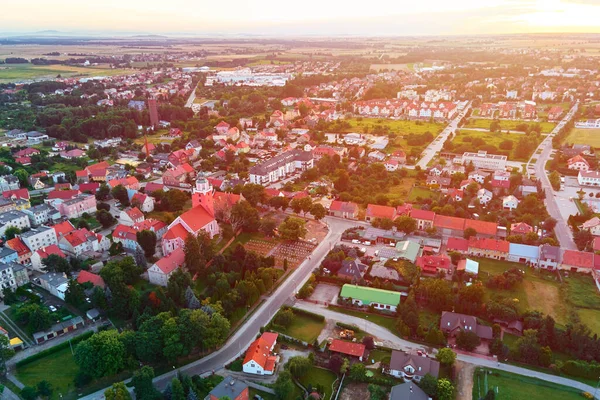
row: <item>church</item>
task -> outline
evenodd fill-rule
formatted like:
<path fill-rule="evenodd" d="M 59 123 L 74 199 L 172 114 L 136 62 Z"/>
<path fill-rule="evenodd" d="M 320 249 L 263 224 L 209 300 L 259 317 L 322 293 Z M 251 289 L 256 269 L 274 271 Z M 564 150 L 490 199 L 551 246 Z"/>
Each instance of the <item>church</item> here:
<path fill-rule="evenodd" d="M 219 227 L 215 218 L 214 201 L 214 191 L 212 186 L 206 178 L 201 177 L 197 179 L 196 184 L 192 191 L 192 208 L 178 217 L 169 225 L 167 230 L 162 239 L 162 247 L 163 255 L 166 256 L 173 252 L 175 249 L 184 247 L 185 240 L 190 233 L 196 236 L 202 230 L 208 233 L 211 238 L 219 234 Z"/>

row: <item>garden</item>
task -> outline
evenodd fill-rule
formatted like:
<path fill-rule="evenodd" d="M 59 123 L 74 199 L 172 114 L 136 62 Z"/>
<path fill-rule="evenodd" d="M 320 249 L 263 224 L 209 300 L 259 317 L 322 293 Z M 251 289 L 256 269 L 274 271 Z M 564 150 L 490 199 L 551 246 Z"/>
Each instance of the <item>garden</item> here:
<path fill-rule="evenodd" d="M 325 326 L 325 321 L 323 316 L 297 309 L 291 308 L 282 308 L 275 316 L 270 328 L 276 331 L 304 342 L 311 344 L 318 338 L 322 330 Z"/>

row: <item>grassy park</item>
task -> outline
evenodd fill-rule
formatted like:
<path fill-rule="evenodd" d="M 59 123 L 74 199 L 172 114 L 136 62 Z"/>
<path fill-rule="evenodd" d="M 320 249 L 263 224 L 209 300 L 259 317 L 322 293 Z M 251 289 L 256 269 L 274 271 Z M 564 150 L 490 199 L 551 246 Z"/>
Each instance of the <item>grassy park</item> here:
<path fill-rule="evenodd" d="M 496 400 L 513 399 L 544 400 L 549 399 L 575 400 L 583 398 L 580 390 L 545 381 L 527 376 L 514 374 L 502 371 L 485 369 L 486 372 L 493 372 L 485 374 L 482 369 L 478 368 L 474 373 L 472 399 L 477 400 L 484 397 L 487 391 L 486 388 L 496 390 Z"/>
<path fill-rule="evenodd" d="M 435 136 L 443 130 L 444 126 L 443 124 L 418 121 L 390 120 L 390 119 L 363 118 L 352 118 L 344 120 L 350 124 L 351 128 L 346 130 L 349 132 L 363 132 L 370 133 L 376 126 L 388 127 L 390 131 L 398 135 L 419 134 L 430 132 Z"/>
<path fill-rule="evenodd" d="M 595 148 L 600 148 L 600 129 L 586 129 L 574 128 L 563 141 L 564 143 L 573 144 L 586 144 L 591 146 Z"/>
<path fill-rule="evenodd" d="M 550 122 L 539 122 L 519 120 L 498 120 L 502 131 L 511 130 L 516 130 L 516 127 L 521 124 L 527 124 L 525 125 L 530 126 L 541 125 L 541 133 L 550 133 L 554 128 L 557 124 Z M 468 120 L 464 128 L 475 128 L 490 129 L 490 124 L 494 121 L 491 119 L 480 119 L 472 118 Z"/>

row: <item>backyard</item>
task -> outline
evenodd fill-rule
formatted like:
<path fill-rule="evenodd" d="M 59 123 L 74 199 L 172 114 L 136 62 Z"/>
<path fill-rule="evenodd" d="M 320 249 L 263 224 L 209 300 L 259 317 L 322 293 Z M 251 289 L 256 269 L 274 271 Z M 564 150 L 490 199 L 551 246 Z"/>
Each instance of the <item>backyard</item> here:
<path fill-rule="evenodd" d="M 317 339 L 322 330 L 325 326 L 325 321 L 321 321 L 304 314 L 294 313 L 295 315 L 291 324 L 287 327 L 282 327 L 277 325 L 273 325 L 273 329 L 279 332 L 305 342 L 311 344 Z M 277 316 L 273 319 L 276 320 Z"/>
<path fill-rule="evenodd" d="M 413 187 L 410 191 L 408 198 L 408 202 L 418 202 L 419 199 L 437 199 L 439 196 L 439 192 L 437 192 L 430 190 L 426 188 L 418 187 Z"/>
<path fill-rule="evenodd" d="M 519 133 L 498 133 L 484 132 L 472 130 L 458 130 L 451 142 L 454 147 L 448 150 L 458 153 L 466 151 L 476 152 L 476 151 L 489 149 L 492 145 L 495 149 L 490 153 L 499 154 L 507 154 L 510 161 L 527 161 L 542 140 L 543 136 L 527 135 Z M 519 140 L 523 138 L 529 138 L 534 145 L 529 145 L 530 149 L 523 150 L 523 144 Z M 500 150 L 500 144 L 506 141 L 512 142 L 510 150 Z"/>
<path fill-rule="evenodd" d="M 600 129 L 589 129 L 573 128 L 563 141 L 563 143 L 574 144 L 586 144 L 591 146 L 595 148 L 600 148 Z"/>
<path fill-rule="evenodd" d="M 516 129 L 517 125 L 524 124 L 528 126 L 540 125 L 542 133 L 550 133 L 557 124 L 550 122 L 540 122 L 517 120 L 498 120 L 500 123 L 500 128 L 502 131 L 511 130 L 511 131 Z M 490 129 L 490 124 L 494 121 L 491 119 L 480 119 L 472 118 L 465 124 L 465 128 L 475 128 Z"/>
<path fill-rule="evenodd" d="M 580 274 L 570 273 L 569 276 L 564 278 L 567 285 L 566 295 L 569 300 L 569 304 L 573 307 L 580 318 L 594 333 L 600 334 L 600 296 L 594 283 L 592 277 L 586 274 Z"/>
<path fill-rule="evenodd" d="M 477 400 L 484 397 L 488 389 L 495 389 L 497 393 L 495 398 L 498 400 L 511 399 L 545 400 L 550 399 L 573 400 L 582 398 L 581 391 L 553 383 L 530 377 L 496 370 L 491 370 L 492 374 L 484 374 L 482 370 L 478 368 L 474 373 L 472 399 Z"/>
<path fill-rule="evenodd" d="M 334 383 L 337 379 L 337 376 L 331 371 L 326 369 L 320 368 L 310 368 L 306 374 L 300 378 L 300 382 L 305 388 L 310 384 L 314 389 L 319 385 L 323 387 L 325 392 L 322 398 L 324 400 L 329 400 L 331 397 L 333 391 L 332 387 Z"/>

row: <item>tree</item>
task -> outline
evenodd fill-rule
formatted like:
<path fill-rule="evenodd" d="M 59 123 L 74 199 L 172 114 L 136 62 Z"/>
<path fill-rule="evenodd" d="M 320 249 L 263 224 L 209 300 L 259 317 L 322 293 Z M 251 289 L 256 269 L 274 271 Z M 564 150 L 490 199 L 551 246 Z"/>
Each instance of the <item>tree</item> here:
<path fill-rule="evenodd" d="M 437 391 L 437 399 L 440 400 L 453 400 L 454 398 L 454 387 L 450 381 L 447 379 L 443 378 L 438 380 Z"/>
<path fill-rule="evenodd" d="M 394 220 L 394 225 L 397 229 L 399 231 L 409 234 L 413 232 L 417 229 L 417 224 L 416 220 L 408 216 L 403 215 Z"/>
<path fill-rule="evenodd" d="M 110 388 L 105 391 L 104 394 L 106 400 L 130 400 L 131 396 L 127 388 L 123 382 L 119 382 L 113 384 Z"/>
<path fill-rule="evenodd" d="M 53 322 L 48 310 L 36 303 L 28 303 L 17 310 L 16 316 L 19 322 L 24 325 L 27 325 L 27 332 L 32 333 L 48 329 Z"/>
<path fill-rule="evenodd" d="M 477 235 L 477 231 L 474 228 L 470 227 L 464 230 L 463 236 L 465 239 L 469 239 Z"/>
<path fill-rule="evenodd" d="M 85 291 L 82 285 L 81 285 L 76 281 L 70 278 L 67 290 L 65 294 L 65 300 L 67 303 L 77 307 L 85 303 Z"/>
<path fill-rule="evenodd" d="M 186 399 L 184 390 L 180 380 L 177 378 L 173 378 L 171 382 L 171 400 L 184 400 Z"/>
<path fill-rule="evenodd" d="M 344 358 L 342 364 L 340 368 L 340 372 L 341 374 L 345 374 L 348 370 L 350 365 L 349 359 L 348 358 Z"/>
<path fill-rule="evenodd" d="M 375 348 L 375 344 L 374 340 L 372 336 L 365 336 L 362 341 L 362 344 L 364 344 L 367 350 L 372 350 Z"/>
<path fill-rule="evenodd" d="M 262 185 L 249 183 L 243 186 L 241 193 L 246 201 L 253 207 L 255 207 L 259 204 L 263 204 L 267 201 L 267 197 L 265 189 Z"/>
<path fill-rule="evenodd" d="M 124 206 L 128 206 L 129 204 L 129 199 L 128 195 L 127 190 L 123 185 L 120 184 L 111 189 L 111 195 L 116 199 Z"/>
<path fill-rule="evenodd" d="M 429 396 L 433 398 L 437 396 L 437 387 L 438 383 L 436 378 L 432 375 L 428 373 L 420 380 L 418 384 L 421 389 Z"/>
<path fill-rule="evenodd" d="M 436 358 L 441 364 L 451 366 L 453 365 L 456 359 L 456 353 L 449 348 L 441 348 L 436 355 Z"/>
<path fill-rule="evenodd" d="M 235 233 L 240 227 L 246 232 L 255 232 L 258 228 L 260 224 L 260 217 L 257 209 L 252 206 L 248 201 L 241 201 L 232 206 L 230 217 L 230 223 Z"/>
<path fill-rule="evenodd" d="M 364 364 L 360 363 L 355 363 L 350 367 L 349 378 L 352 380 L 361 382 L 365 377 L 366 375 L 366 368 Z"/>
<path fill-rule="evenodd" d="M 278 229 L 280 235 L 283 239 L 295 241 L 305 237 L 307 233 L 307 230 L 305 226 L 305 221 L 299 218 L 291 217 L 287 217 L 280 225 Z"/>
<path fill-rule="evenodd" d="M 297 198 L 293 199 L 290 203 L 290 206 L 297 215 L 301 212 L 305 215 L 306 213 L 310 211 L 313 205 L 312 201 L 310 197 L 305 197 L 301 198 Z"/>
<path fill-rule="evenodd" d="M 560 190 L 561 184 L 561 178 L 559 173 L 555 170 L 549 174 L 548 178 L 552 186 L 552 188 L 556 191 Z"/>
<path fill-rule="evenodd" d="M 284 371 L 279 373 L 279 375 L 273 387 L 276 395 L 278 399 L 283 400 L 287 399 L 294 389 L 294 384 L 292 381 L 292 377 L 289 371 Z"/>
<path fill-rule="evenodd" d="M 110 189 L 106 183 L 102 183 L 98 189 L 96 193 L 96 199 L 101 201 L 107 199 L 109 194 L 110 194 Z"/>
<path fill-rule="evenodd" d="M 36 386 L 38 395 L 44 397 L 48 398 L 52 395 L 53 391 L 52 385 L 47 381 L 45 380 L 41 380 Z"/>
<path fill-rule="evenodd" d="M 262 219 L 261 219 L 260 223 L 259 230 L 262 233 L 266 236 L 273 236 L 274 232 L 274 231 L 277 227 L 277 223 L 273 218 L 267 217 Z"/>
<path fill-rule="evenodd" d="M 385 389 L 380 386 L 372 384 L 368 384 L 368 390 L 370 394 L 370 400 L 386 400 L 388 397 Z"/>
<path fill-rule="evenodd" d="M 268 202 L 270 206 L 276 209 L 280 209 L 283 211 L 289 207 L 290 202 L 289 198 L 288 198 L 284 196 L 275 196 L 270 198 Z"/>
<path fill-rule="evenodd" d="M 316 220 L 320 220 L 326 216 L 327 215 L 327 211 L 323 205 L 319 203 L 316 203 L 311 207 L 310 212 Z"/>
<path fill-rule="evenodd" d="M 489 389 L 484 398 L 484 400 L 495 400 L 496 396 L 494 389 Z"/>
<path fill-rule="evenodd" d="M 10 227 L 6 228 L 4 236 L 7 241 L 15 238 L 18 234 L 22 233 L 22 230 L 17 227 L 13 226 L 8 226 Z"/>
<path fill-rule="evenodd" d="M 288 308 L 285 308 L 278 313 L 275 319 L 275 323 L 285 328 L 289 327 L 293 321 L 295 315 L 294 314 L 292 310 Z"/>
<path fill-rule="evenodd" d="M 29 184 L 28 179 L 30 175 L 29 174 L 25 169 L 16 169 L 18 170 L 14 171 L 13 175 L 19 179 L 21 188 L 22 187 L 26 187 L 30 185 Z"/>
<path fill-rule="evenodd" d="M 577 246 L 578 250 L 582 251 L 586 249 L 586 248 L 592 240 L 593 236 L 590 231 L 586 230 L 580 230 L 576 232 L 575 232 L 573 236 L 574 241 Z"/>
<path fill-rule="evenodd" d="M 340 373 L 340 370 L 343 363 L 343 359 L 337 354 L 334 354 L 329 358 L 328 367 L 331 370 L 336 373 Z"/>
<path fill-rule="evenodd" d="M 311 368 L 312 364 L 306 357 L 299 356 L 291 357 L 286 365 L 286 367 L 294 378 L 298 379 L 304 376 L 308 371 Z"/>
<path fill-rule="evenodd" d="M 543 228 L 547 231 L 552 231 L 556 227 L 557 221 L 557 220 L 551 217 L 547 217 L 543 224 Z"/>
<path fill-rule="evenodd" d="M 75 349 L 75 360 L 81 370 L 90 376 L 96 378 L 115 374 L 123 369 L 125 365 L 125 348 L 123 344 L 119 339 L 119 333 L 115 330 L 109 330 L 93 334 L 90 338 L 79 343 Z"/>
<path fill-rule="evenodd" d="M 116 219 L 108 211 L 104 210 L 101 209 L 96 212 L 96 218 L 103 228 L 107 228 L 111 226 L 116 223 Z"/>
<path fill-rule="evenodd" d="M 154 388 L 152 381 L 154 377 L 154 371 L 152 367 L 148 366 L 144 366 L 140 369 L 135 371 L 132 378 L 131 382 L 133 386 L 136 399 L 140 399 L 157 400 L 162 399 L 161 393 Z"/>
<path fill-rule="evenodd" d="M 481 341 L 477 334 L 471 331 L 465 331 L 461 330 L 456 337 L 456 345 L 460 348 L 468 351 L 472 351 L 481 344 Z"/>
<path fill-rule="evenodd" d="M 6 361 L 13 357 L 15 354 L 15 352 L 10 345 L 10 342 L 8 337 L 4 335 L 0 335 L 0 373 L 2 376 L 6 375 L 7 370 L 6 369 Z"/>
<path fill-rule="evenodd" d="M 148 258 L 150 258 L 154 256 L 156 250 L 157 238 L 155 232 L 148 230 L 143 230 L 136 233 L 137 241 L 144 251 L 144 255 Z"/>
<path fill-rule="evenodd" d="M 31 386 L 27 386 L 22 389 L 20 393 L 21 397 L 25 400 L 36 400 L 38 396 L 37 390 Z"/>

